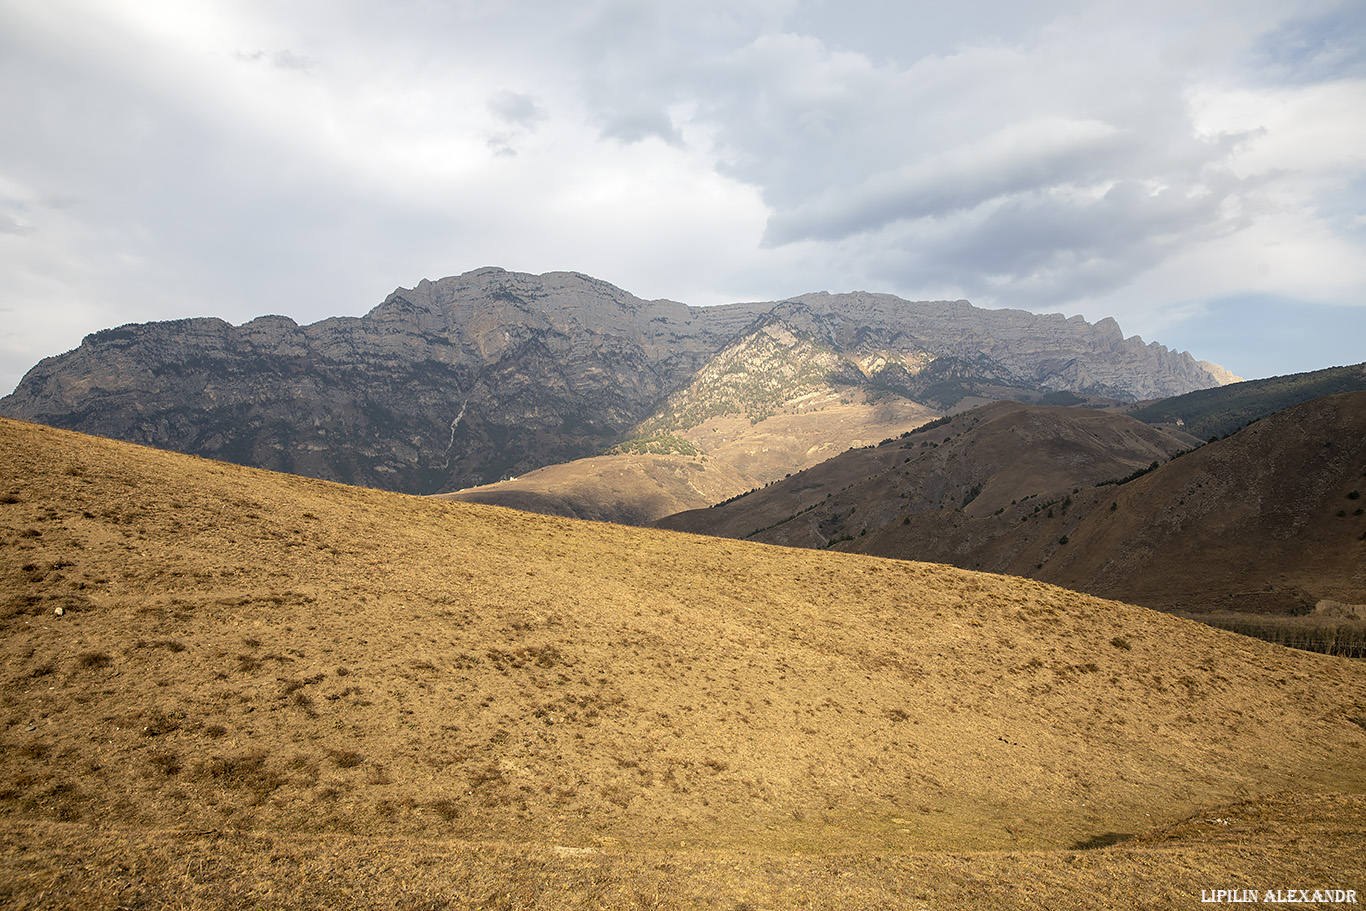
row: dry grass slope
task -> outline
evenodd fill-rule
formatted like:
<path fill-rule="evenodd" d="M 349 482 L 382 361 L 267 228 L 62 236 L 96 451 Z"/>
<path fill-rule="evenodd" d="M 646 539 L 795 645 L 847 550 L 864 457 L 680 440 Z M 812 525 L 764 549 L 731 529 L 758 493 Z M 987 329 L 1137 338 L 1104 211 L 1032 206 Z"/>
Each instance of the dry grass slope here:
<path fill-rule="evenodd" d="M 1027 581 L 942 567 L 578 522 L 276 475 L 0 420 L 0 584 L 4 687 L 0 699 L 0 902 L 28 908 L 140 907 L 841 908 L 1190 906 L 1202 888 L 1297 884 L 1362 889 L 1366 775 L 1366 666 L 1268 645 L 1168 616 Z"/>

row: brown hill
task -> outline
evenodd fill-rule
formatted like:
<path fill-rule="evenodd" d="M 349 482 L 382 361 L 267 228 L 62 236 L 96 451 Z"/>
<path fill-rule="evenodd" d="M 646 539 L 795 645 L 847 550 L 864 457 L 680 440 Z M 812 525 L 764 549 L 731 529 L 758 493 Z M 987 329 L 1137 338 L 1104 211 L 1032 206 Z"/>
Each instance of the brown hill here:
<path fill-rule="evenodd" d="M 1366 393 L 1350 393 L 1301 404 L 1173 460 L 1193 438 L 1111 413 L 999 403 L 956 416 L 949 422 L 864 451 L 850 453 L 722 507 L 674 515 L 656 523 L 661 527 L 776 543 L 949 563 L 963 567 L 1020 575 L 1164 610 L 1203 613 L 1219 611 L 1305 614 L 1324 598 L 1351 604 L 1366 604 L 1366 526 L 1359 497 L 1366 488 Z M 1138 476 L 1124 484 L 1100 483 Z"/>
<path fill-rule="evenodd" d="M 929 516 L 946 525 L 973 525 L 984 541 L 1009 529 L 1018 518 L 1005 512 L 1111 478 L 1122 477 L 1198 444 L 1195 439 L 1179 432 L 1152 427 L 1125 416 L 1089 409 L 997 402 L 942 420 L 880 445 L 845 453 L 783 482 L 720 507 L 671 516 L 657 524 L 661 527 L 803 547 L 827 547 L 834 541 L 868 535 L 887 526 L 902 525 L 906 517 Z M 948 563 L 962 557 L 940 536 L 902 540 L 906 548 L 926 548 L 916 558 Z"/>
<path fill-rule="evenodd" d="M 1093 592 L 1165 609 L 1193 611 L 1213 610 L 1303 614 L 1325 599 L 1366 605 L 1366 436 L 1366 391 L 1315 399 L 1263 419 L 1224 440 L 1210 444 L 1124 486 L 1093 491 L 1093 504 L 1052 529 L 1069 540 L 1049 557 L 1038 577 Z"/>
<path fill-rule="evenodd" d="M 745 414 L 716 415 L 664 437 L 638 435 L 636 446 L 647 451 L 605 455 L 549 466 L 513 479 L 441 495 L 448 499 L 510 507 L 538 513 L 645 526 L 669 515 L 718 503 L 821 462 L 851 446 L 860 447 L 921 425 L 935 413 L 916 403 L 900 400 L 871 403 L 832 387 L 781 402 L 776 413 L 754 422 Z M 683 449 L 691 454 L 669 453 L 669 449 Z M 651 447 L 666 451 L 651 454 Z"/>
<path fill-rule="evenodd" d="M 1096 907 L 1192 903 L 1198 890 L 1235 881 L 1315 888 L 1359 883 L 1366 740 L 1366 669 L 1358 663 L 1285 650 L 1158 613 L 1033 582 L 933 566 L 563 520 L 278 475 L 0 420 L 0 576 L 5 725 L 0 730 L 0 897 L 15 907 L 657 907 Z M 1133 834 L 1121 848 L 1076 853 Z"/>
<path fill-rule="evenodd" d="M 436 496 L 435 498 L 507 507 L 534 513 L 644 526 L 666 515 L 726 499 L 752 487 L 754 483 L 729 465 L 698 455 L 636 453 L 599 456 L 541 468 L 517 478 Z"/>

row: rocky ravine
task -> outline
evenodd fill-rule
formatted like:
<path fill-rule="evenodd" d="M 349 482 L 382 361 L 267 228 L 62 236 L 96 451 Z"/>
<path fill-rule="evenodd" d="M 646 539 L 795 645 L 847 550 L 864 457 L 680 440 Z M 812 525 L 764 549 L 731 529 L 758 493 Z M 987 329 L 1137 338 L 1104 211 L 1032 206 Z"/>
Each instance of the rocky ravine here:
<path fill-rule="evenodd" d="M 1 415 L 277 470 L 414 493 L 457 489 L 592 454 L 624 438 L 731 343 L 764 321 L 814 338 L 851 366 L 854 381 L 916 401 L 944 401 L 976 389 L 1063 390 L 1137 400 L 1177 394 L 1226 381 L 1226 371 L 1157 345 L 1124 338 L 1114 322 L 975 308 L 966 302 L 913 303 L 882 294 L 813 294 L 783 302 L 694 307 L 668 301 L 645 301 L 602 281 L 575 273 L 521 274 L 486 268 L 396 291 L 362 318 L 331 318 L 303 327 L 282 316 L 265 316 L 238 327 L 210 318 L 130 325 L 91 334 L 78 349 L 40 362 L 0 404 Z"/>

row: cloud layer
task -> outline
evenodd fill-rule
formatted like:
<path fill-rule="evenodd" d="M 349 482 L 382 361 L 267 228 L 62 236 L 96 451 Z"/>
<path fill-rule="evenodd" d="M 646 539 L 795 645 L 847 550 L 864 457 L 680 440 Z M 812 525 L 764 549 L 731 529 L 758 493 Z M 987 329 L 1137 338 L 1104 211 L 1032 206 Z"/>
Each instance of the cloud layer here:
<path fill-rule="evenodd" d="M 1355 339 L 1366 336 L 1366 14 L 1358 2 L 1255 0 L 1144 4 L 974 1 L 955 5 L 799 0 L 596 0 L 568 5 L 541 0 L 480 4 L 338 0 L 185 0 L 118 5 L 94 0 L 0 0 L 0 78 L 21 90 L 0 94 L 0 263 L 8 277 L 0 297 L 0 384 L 8 390 L 37 359 L 73 347 L 85 332 L 129 321 L 215 313 L 238 322 L 271 311 L 304 321 L 366 310 L 394 287 L 490 264 L 537 272 L 563 268 L 589 272 L 643 296 L 707 303 L 856 288 L 1118 319 L 1125 329 L 1208 358 L 1212 324 L 1247 315 L 1225 365 L 1249 377 L 1366 359 Z M 1323 333 L 1303 332 L 1307 314 L 1326 314 Z"/>

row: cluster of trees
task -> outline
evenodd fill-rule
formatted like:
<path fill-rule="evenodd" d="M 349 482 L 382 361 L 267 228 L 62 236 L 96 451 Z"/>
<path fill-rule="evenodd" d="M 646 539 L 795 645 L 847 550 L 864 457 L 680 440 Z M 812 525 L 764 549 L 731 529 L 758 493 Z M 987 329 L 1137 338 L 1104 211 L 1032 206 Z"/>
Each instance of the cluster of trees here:
<path fill-rule="evenodd" d="M 1311 615 L 1290 617 L 1282 616 L 1233 613 L 1217 613 L 1190 617 L 1212 626 L 1293 648 L 1358 659 L 1366 658 L 1366 621 Z"/>
<path fill-rule="evenodd" d="M 701 455 L 701 451 L 692 443 L 676 434 L 665 433 L 630 439 L 610 449 L 607 454 L 658 454 L 662 455 L 677 454 L 692 457 Z"/>

